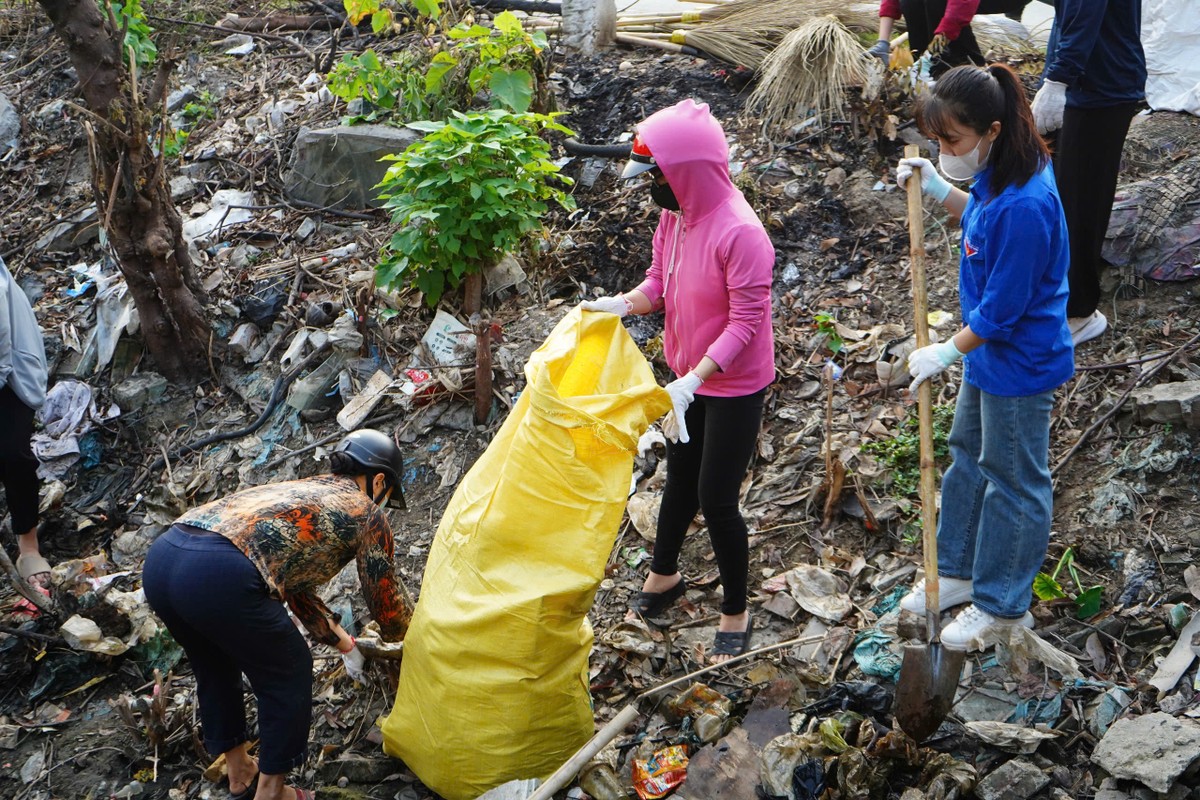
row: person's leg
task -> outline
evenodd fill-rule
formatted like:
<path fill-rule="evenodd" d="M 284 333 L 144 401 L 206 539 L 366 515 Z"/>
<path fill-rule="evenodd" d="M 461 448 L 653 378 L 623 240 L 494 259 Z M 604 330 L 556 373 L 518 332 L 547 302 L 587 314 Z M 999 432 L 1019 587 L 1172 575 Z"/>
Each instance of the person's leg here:
<path fill-rule="evenodd" d="M 208 617 L 204 594 L 218 607 L 228 589 L 227 573 L 220 568 L 224 560 L 219 555 L 215 561 L 211 550 L 195 549 L 197 538 L 173 527 L 157 539 L 148 551 L 143 570 L 143 585 L 147 601 L 185 652 L 196 679 L 198 703 L 205 747 L 211 755 L 226 754 L 240 750 L 243 754 L 249 737 L 245 717 L 241 669 L 225 654 L 222 641 L 192 625 L 191 617 Z M 229 767 L 231 790 L 244 789 L 255 773 L 235 753 Z M 235 612 L 228 621 L 230 631 L 236 630 L 239 622 Z"/>
<path fill-rule="evenodd" d="M 292 790 L 284 785 L 288 771 L 302 764 L 306 756 L 311 719 L 312 689 L 312 656 L 299 631 L 291 621 L 282 603 L 272 598 L 260 573 L 239 549 L 218 534 L 195 535 L 173 530 L 175 544 L 183 536 L 183 546 L 197 552 L 189 552 L 192 567 L 185 573 L 172 575 L 171 594 L 172 610 L 204 639 L 206 653 L 215 653 L 237 677 L 239 715 L 244 712 L 241 700 L 241 673 L 246 673 L 258 702 L 260 776 L 256 798 L 290 797 Z M 211 736 L 205 727 L 206 748 Z M 242 742 L 233 742 L 228 750 Z"/>
<path fill-rule="evenodd" d="M 722 616 L 740 616 L 746 612 L 748 556 L 747 528 L 739 507 L 741 485 L 756 447 L 757 439 L 761 426 L 764 391 L 742 397 L 698 397 L 697 402 L 706 406 L 705 441 L 698 483 L 699 497 L 721 578 L 724 594 L 721 610 Z"/>
<path fill-rule="evenodd" d="M 1132 118 L 1138 107 L 1134 102 L 1106 108 L 1094 109 L 1066 108 L 1056 143 L 1055 165 L 1057 184 L 1066 219 L 1070 244 L 1069 295 L 1067 312 L 1068 318 L 1086 318 L 1098 309 L 1100 297 L 1101 248 L 1106 234 L 1119 172 L 1124 141 Z"/>
<path fill-rule="evenodd" d="M 49 586 L 48 566 L 40 553 L 37 528 L 39 500 L 38 462 L 32 451 L 31 441 L 34 430 L 34 410 L 23 403 L 8 385 L 0 388 L 0 417 L 5 421 L 0 427 L 0 481 L 4 485 L 6 497 L 18 543 L 18 564 L 22 574 L 32 585 Z"/>
<path fill-rule="evenodd" d="M 667 441 L 667 474 L 658 519 L 650 571 L 643 587 L 644 592 L 659 593 L 672 589 L 681 579 L 678 568 L 678 559 L 686 533 L 700 507 L 698 483 L 705 438 L 705 408 L 699 397 L 688 408 L 685 418 L 690 438 L 688 443 Z"/>
<path fill-rule="evenodd" d="M 945 12 L 946 0 L 900 0 L 901 10 L 909 36 L 908 43 L 914 55 L 924 52 L 934 35 L 935 30 Z"/>
<path fill-rule="evenodd" d="M 1029 608 L 1033 582 L 1045 559 L 1052 519 L 1053 489 L 1048 463 L 1050 418 L 1054 400 L 1054 391 L 1026 397 L 1002 397 L 983 393 L 981 403 L 983 426 L 983 447 L 979 468 L 988 481 L 979 518 L 980 534 L 975 556 L 973 604 L 994 617 L 1009 620 L 1021 619 Z"/>
<path fill-rule="evenodd" d="M 761 423 L 765 390 L 752 395 L 732 398 L 697 398 L 706 406 L 705 445 L 698 484 L 700 501 L 721 578 L 723 597 L 712 663 L 721 663 L 745 651 L 749 645 L 751 622 L 747 608 L 748 554 L 747 528 L 739 507 L 741 485 L 755 450 Z"/>
<path fill-rule="evenodd" d="M 965 580 L 972 580 L 981 513 L 987 481 L 979 466 L 983 443 L 983 426 L 981 418 L 981 391 L 964 381 L 960 386 L 948 443 L 952 461 L 943 478 L 941 489 L 941 507 L 938 522 L 937 540 L 938 570 L 939 576 Z"/>
<path fill-rule="evenodd" d="M 925 51 L 933 37 L 934 31 L 944 14 L 946 4 L 945 0 L 901 0 L 900 4 L 902 13 L 909 36 L 908 41 L 910 50 L 915 54 L 919 54 Z"/>

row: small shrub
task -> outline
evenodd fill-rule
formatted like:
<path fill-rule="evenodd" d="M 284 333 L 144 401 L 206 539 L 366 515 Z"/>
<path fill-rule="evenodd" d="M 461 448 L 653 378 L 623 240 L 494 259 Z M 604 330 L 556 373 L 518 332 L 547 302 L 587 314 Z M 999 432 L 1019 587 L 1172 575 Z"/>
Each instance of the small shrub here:
<path fill-rule="evenodd" d="M 426 132 L 425 137 L 397 155 L 386 158 L 394 162 L 377 188 L 395 223 L 401 226 L 382 249 L 376 276 L 379 285 L 390 290 L 412 285 L 423 292 L 429 305 L 434 306 L 448 289 L 457 287 L 468 274 L 476 274 L 516 248 L 524 236 L 540 229 L 550 201 L 571 211 L 575 200 L 561 188 L 572 183 L 550 159 L 550 146 L 539 134 L 548 129 L 572 135 L 572 131 L 554 121 L 554 115 L 516 114 L 501 109 L 471 114 L 454 112 L 448 121 L 415 123 L 410 126 Z"/>

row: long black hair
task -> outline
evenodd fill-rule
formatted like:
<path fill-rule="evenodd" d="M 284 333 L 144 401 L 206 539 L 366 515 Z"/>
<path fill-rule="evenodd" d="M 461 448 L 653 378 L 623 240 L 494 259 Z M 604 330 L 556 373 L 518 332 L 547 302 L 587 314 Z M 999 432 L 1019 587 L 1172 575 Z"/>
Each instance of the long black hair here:
<path fill-rule="evenodd" d="M 993 197 L 1010 185 L 1022 185 L 1044 168 L 1050 159 L 1050 151 L 1038 132 L 1022 84 L 1013 70 L 1004 64 L 992 64 L 987 67 L 961 66 L 945 72 L 931 91 L 923 96 L 918 106 L 917 117 L 920 128 L 927 136 L 947 138 L 952 124 L 958 123 L 982 135 L 987 133 L 993 122 L 1000 122 L 1001 129 L 990 151 L 991 178 L 989 186 Z"/>

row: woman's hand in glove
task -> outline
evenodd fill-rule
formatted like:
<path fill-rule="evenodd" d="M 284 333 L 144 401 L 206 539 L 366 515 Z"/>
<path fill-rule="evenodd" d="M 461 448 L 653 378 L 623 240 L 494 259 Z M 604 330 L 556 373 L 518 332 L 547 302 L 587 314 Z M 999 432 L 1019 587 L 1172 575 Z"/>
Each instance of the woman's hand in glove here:
<path fill-rule="evenodd" d="M 581 306 L 584 310 L 611 313 L 623 318 L 633 311 L 633 304 L 623 295 L 615 295 L 582 302 Z"/>
<path fill-rule="evenodd" d="M 672 401 L 672 410 L 664 421 L 663 428 L 664 435 L 673 442 L 688 443 L 690 439 L 686 424 L 686 411 L 694 399 L 695 391 L 702 385 L 703 380 L 693 372 L 689 372 L 682 377 L 669 383 L 665 387 Z"/>
<path fill-rule="evenodd" d="M 931 344 L 913 351 L 908 357 L 907 362 L 910 374 L 914 378 L 909 388 L 910 393 L 916 393 L 921 383 L 939 374 L 951 365 L 963 357 L 963 353 L 958 350 L 952 338 L 943 343 Z"/>
<path fill-rule="evenodd" d="M 347 674 L 355 681 L 360 683 L 364 681 L 365 675 L 365 657 L 359 648 L 356 641 L 352 640 L 353 644 L 349 650 L 341 653 L 342 658 Z"/>
<path fill-rule="evenodd" d="M 944 202 L 953 186 L 941 176 L 930 160 L 922 157 L 901 159 L 898 164 L 896 172 L 896 181 L 898 186 L 904 188 L 908 179 L 913 175 L 915 168 L 919 168 L 922 191 L 939 202 Z"/>

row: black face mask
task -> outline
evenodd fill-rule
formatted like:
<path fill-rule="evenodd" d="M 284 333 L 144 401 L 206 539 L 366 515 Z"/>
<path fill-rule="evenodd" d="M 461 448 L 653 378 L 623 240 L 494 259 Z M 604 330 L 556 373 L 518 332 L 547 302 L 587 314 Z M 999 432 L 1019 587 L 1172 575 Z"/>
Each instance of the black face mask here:
<path fill-rule="evenodd" d="M 669 183 L 660 184 L 656 182 L 652 182 L 650 188 L 650 195 L 656 204 L 665 209 L 673 211 L 680 211 L 680 204 Z"/>

